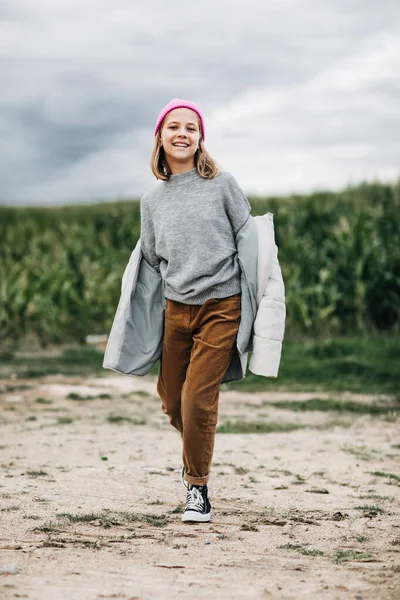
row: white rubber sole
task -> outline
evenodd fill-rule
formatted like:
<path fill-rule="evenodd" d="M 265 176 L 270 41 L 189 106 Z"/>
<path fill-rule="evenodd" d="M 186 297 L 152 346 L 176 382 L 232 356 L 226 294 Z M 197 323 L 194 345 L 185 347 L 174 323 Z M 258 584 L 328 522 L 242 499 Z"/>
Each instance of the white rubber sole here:
<path fill-rule="evenodd" d="M 182 514 L 182 521 L 185 522 L 211 522 L 212 512 L 211 510 L 210 513 L 204 514 L 199 513 L 195 511 L 186 511 L 186 512 Z"/>

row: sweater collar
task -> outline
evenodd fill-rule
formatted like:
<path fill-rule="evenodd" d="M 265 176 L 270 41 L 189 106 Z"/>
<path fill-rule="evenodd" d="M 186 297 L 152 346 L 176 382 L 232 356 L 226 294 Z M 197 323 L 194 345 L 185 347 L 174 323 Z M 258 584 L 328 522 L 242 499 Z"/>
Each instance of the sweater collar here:
<path fill-rule="evenodd" d="M 187 184 L 193 182 L 200 177 L 195 166 L 194 168 L 190 170 L 183 173 L 175 174 L 171 175 L 169 179 L 165 182 L 169 187 L 173 187 Z"/>

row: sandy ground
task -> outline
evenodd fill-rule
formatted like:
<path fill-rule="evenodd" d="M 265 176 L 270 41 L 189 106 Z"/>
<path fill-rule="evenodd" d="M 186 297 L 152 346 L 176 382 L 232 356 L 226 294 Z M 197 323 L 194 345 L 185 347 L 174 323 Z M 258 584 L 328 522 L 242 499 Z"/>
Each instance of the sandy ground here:
<path fill-rule="evenodd" d="M 295 412 L 270 406 L 271 401 L 302 399 L 324 395 L 275 392 L 259 394 L 221 392 L 219 424 L 230 422 L 295 423 L 301 427 L 291 432 L 254 434 L 217 434 L 210 493 L 215 515 L 211 524 L 182 524 L 180 517 L 186 491 L 180 482 L 180 439 L 160 410 L 154 379 L 125 377 L 112 374 L 95 380 L 57 376 L 27 381 L 0 380 L 1 431 L 0 448 L 0 599 L 27 598 L 33 600 L 174 599 L 179 597 L 269 599 L 400 599 L 400 552 L 399 485 L 400 429 L 396 414 L 383 417 L 326 412 Z M 364 402 L 376 402 L 373 396 L 346 396 Z"/>

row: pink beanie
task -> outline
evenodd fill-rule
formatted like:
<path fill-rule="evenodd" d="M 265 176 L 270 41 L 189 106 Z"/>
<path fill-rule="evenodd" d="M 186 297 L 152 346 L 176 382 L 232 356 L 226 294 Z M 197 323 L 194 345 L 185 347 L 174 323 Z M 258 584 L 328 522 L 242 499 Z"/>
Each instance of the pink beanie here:
<path fill-rule="evenodd" d="M 160 127 L 162 122 L 168 113 L 177 108 L 187 108 L 196 112 L 200 120 L 201 126 L 202 139 L 205 140 L 205 132 L 204 121 L 203 116 L 198 106 L 194 103 L 190 101 L 183 100 L 179 98 L 174 98 L 162 109 L 158 117 L 157 122 L 154 133 L 156 135 Z"/>

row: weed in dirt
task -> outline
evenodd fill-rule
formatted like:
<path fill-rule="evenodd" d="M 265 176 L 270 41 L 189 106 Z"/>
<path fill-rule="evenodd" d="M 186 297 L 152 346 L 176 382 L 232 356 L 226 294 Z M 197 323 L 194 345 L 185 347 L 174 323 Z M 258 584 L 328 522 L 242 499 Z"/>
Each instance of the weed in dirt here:
<path fill-rule="evenodd" d="M 43 503 L 48 503 L 50 502 L 49 499 L 41 497 L 37 497 L 33 499 L 34 502 Z"/>
<path fill-rule="evenodd" d="M 368 494 L 359 495 L 358 498 L 361 499 L 370 499 L 380 501 L 388 500 L 393 501 L 393 496 L 381 495 L 374 493 L 366 493 Z"/>
<path fill-rule="evenodd" d="M 218 433 L 231 434 L 243 434 L 262 433 L 285 432 L 293 431 L 305 427 L 301 425 L 292 423 L 283 423 L 261 422 L 249 422 L 241 421 L 233 422 L 229 421 L 224 424 L 220 425 L 217 430 Z"/>
<path fill-rule="evenodd" d="M 366 446 L 358 447 L 346 446 L 342 446 L 340 449 L 344 452 L 348 453 L 356 457 L 357 459 L 365 461 L 370 461 L 376 459 L 376 454 L 380 454 L 376 450 L 372 450 L 367 448 Z"/>
<path fill-rule="evenodd" d="M 135 425 L 145 425 L 146 421 L 142 419 L 138 419 L 126 416 L 113 414 L 109 414 L 107 418 L 107 422 L 113 424 L 129 423 Z"/>
<path fill-rule="evenodd" d="M 7 393 L 27 390 L 32 389 L 33 385 L 21 384 L 10 384 L 12 385 L 8 385 L 0 386 L 0 393 Z"/>
<path fill-rule="evenodd" d="M 59 523 L 51 521 L 49 521 L 42 525 L 34 528 L 33 530 L 34 532 L 49 533 L 53 533 L 59 531 Z"/>
<path fill-rule="evenodd" d="M 308 493 L 323 494 L 329 494 L 330 492 L 325 488 L 311 488 L 313 489 L 308 489 L 304 491 Z"/>
<path fill-rule="evenodd" d="M 166 503 L 158 499 L 157 500 L 150 502 L 149 505 L 163 505 Z"/>
<path fill-rule="evenodd" d="M 21 507 L 17 505 L 11 505 L 13 506 L 5 507 L 0 509 L 1 512 L 11 512 L 20 510 Z"/>
<path fill-rule="evenodd" d="M 276 490 L 284 490 L 288 489 L 288 486 L 280 485 L 282 486 L 277 486 L 272 489 Z"/>
<path fill-rule="evenodd" d="M 120 521 L 114 516 L 109 514 L 108 511 L 100 511 L 102 512 L 95 513 L 95 512 L 79 514 L 65 513 L 56 513 L 58 518 L 67 520 L 70 523 L 95 523 L 104 527 L 105 528 L 109 528 L 114 525 L 121 525 Z"/>
<path fill-rule="evenodd" d="M 369 537 L 364 535 L 354 535 L 353 538 L 354 539 L 358 542 L 361 543 L 369 541 Z"/>
<path fill-rule="evenodd" d="M 264 405 L 273 406 L 277 408 L 295 411 L 318 411 L 325 412 L 329 411 L 376 415 L 388 415 L 399 410 L 397 404 L 384 405 L 377 403 L 364 403 L 347 400 L 342 400 L 315 398 L 299 401 L 283 401 L 262 403 Z"/>
<path fill-rule="evenodd" d="M 234 467 L 235 473 L 239 475 L 247 474 L 249 471 L 248 469 L 241 467 Z"/>
<path fill-rule="evenodd" d="M 11 373 L 16 373 L 18 377 L 33 378 L 37 378 L 49 375 L 57 375 L 61 373 L 64 375 L 79 375 L 104 374 L 102 363 L 105 353 L 85 346 L 76 346 L 65 349 L 60 355 L 54 356 L 46 356 L 45 361 L 39 352 L 32 352 L 32 356 L 23 356 L 19 357 L 13 355 L 4 360 L 4 368 L 7 366 Z"/>
<path fill-rule="evenodd" d="M 269 469 L 270 472 L 277 473 L 281 473 L 286 476 L 290 476 L 294 474 L 290 471 L 285 469 L 280 469 L 276 468 L 274 469 Z"/>
<path fill-rule="evenodd" d="M 346 561 L 361 560 L 370 558 L 373 556 L 369 553 L 352 549 L 347 550 L 338 550 L 333 559 L 334 564 L 341 564 Z"/>
<path fill-rule="evenodd" d="M 66 399 L 77 400 L 83 400 L 87 398 L 77 393 L 73 392 L 70 392 L 66 397 Z"/>
<path fill-rule="evenodd" d="M 292 480 L 292 484 L 304 484 L 306 482 L 306 478 L 299 474 L 296 474 L 295 477 L 296 478 L 293 482 Z"/>
<path fill-rule="evenodd" d="M 148 397 L 152 395 L 148 392 L 144 390 L 137 390 L 133 392 L 133 395 L 144 397 Z"/>
<path fill-rule="evenodd" d="M 82 401 L 100 399 L 112 399 L 111 395 L 107 393 L 103 393 L 95 395 L 82 395 L 73 391 L 66 396 L 66 400 L 67 399 L 78 401 Z"/>
<path fill-rule="evenodd" d="M 68 424 L 72 424 L 74 421 L 75 420 L 69 417 L 59 417 L 57 420 L 56 424 L 61 424 L 59 425 Z"/>
<path fill-rule="evenodd" d="M 240 531 L 245 531 L 258 532 L 259 530 L 259 528 L 254 525 L 250 524 L 242 524 L 240 529 L 242 530 Z"/>
<path fill-rule="evenodd" d="M 372 475 L 380 477 L 385 477 L 393 480 L 397 482 L 400 482 L 400 476 L 396 474 L 383 472 L 379 471 L 373 471 L 375 472 L 370 472 Z"/>
<path fill-rule="evenodd" d="M 37 419 L 37 417 L 33 415 L 28 416 L 25 420 L 27 422 L 32 421 L 36 421 Z"/>
<path fill-rule="evenodd" d="M 141 520 L 152 526 L 157 527 L 163 527 L 168 524 L 168 521 L 166 516 L 161 516 L 148 514 L 144 514 L 142 515 L 141 516 Z"/>
<path fill-rule="evenodd" d="M 51 536 L 48 537 L 48 538 L 41 543 L 40 547 L 45 548 L 65 548 L 65 544 L 61 542 L 51 538 Z"/>
<path fill-rule="evenodd" d="M 95 512 L 84 514 L 58 513 L 57 517 L 65 519 L 71 523 L 86 523 L 99 525 L 106 528 L 137 522 L 146 523 L 154 527 L 165 527 L 168 523 L 168 519 L 166 515 L 160 515 L 140 513 L 135 513 L 120 511 L 113 511 L 103 510 L 96 513 Z"/>
<path fill-rule="evenodd" d="M 184 508 L 184 506 L 182 505 L 178 505 L 176 508 L 170 511 L 167 512 L 170 514 L 178 514 L 182 512 Z"/>
<path fill-rule="evenodd" d="M 288 543 L 280 546 L 277 548 L 294 550 L 296 551 L 303 555 L 312 556 L 320 556 L 324 555 L 324 552 L 320 550 L 314 549 L 309 549 L 302 545 Z"/>
<path fill-rule="evenodd" d="M 46 471 L 40 470 L 28 470 L 24 473 L 27 475 L 31 478 L 36 478 L 44 476 L 48 476 L 48 474 Z"/>
<path fill-rule="evenodd" d="M 369 512 L 381 514 L 385 513 L 386 511 L 380 507 L 376 505 L 364 505 L 360 506 L 357 506 L 353 508 L 356 510 L 361 510 L 364 512 Z"/>
<path fill-rule="evenodd" d="M 43 397 L 39 397 L 35 399 L 35 402 L 39 404 L 48 405 L 53 403 L 53 400 L 47 399 Z"/>

